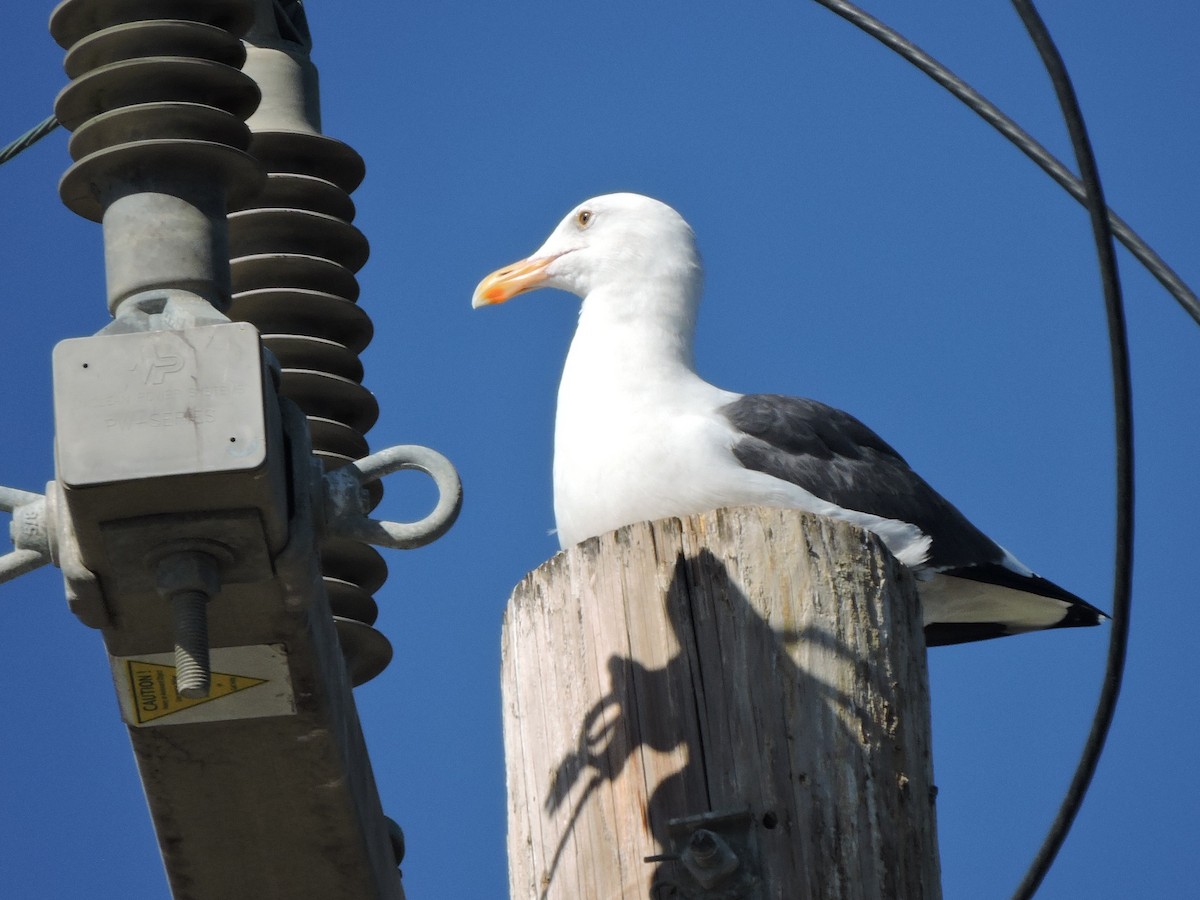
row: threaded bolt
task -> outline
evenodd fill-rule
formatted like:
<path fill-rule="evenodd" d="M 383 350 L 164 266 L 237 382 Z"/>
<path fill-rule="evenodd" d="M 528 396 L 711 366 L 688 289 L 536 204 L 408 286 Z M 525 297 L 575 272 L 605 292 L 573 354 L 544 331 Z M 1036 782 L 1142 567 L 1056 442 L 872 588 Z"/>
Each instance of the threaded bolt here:
<path fill-rule="evenodd" d="M 712 889 L 724 882 L 741 865 L 738 856 L 729 844 L 719 835 L 707 829 L 697 829 L 691 836 L 681 856 L 684 865 L 700 885 L 707 890 Z"/>
<path fill-rule="evenodd" d="M 199 699 L 209 696 L 211 676 L 207 620 L 207 603 L 209 598 L 202 591 L 181 591 L 171 597 L 175 647 L 176 689 L 181 698 Z"/>
<path fill-rule="evenodd" d="M 157 564 L 158 589 L 161 596 L 170 601 L 172 618 L 176 672 L 175 678 L 177 694 L 186 699 L 201 699 L 209 696 L 211 677 L 207 615 L 207 603 L 220 590 L 219 565 L 214 556 L 193 550 L 180 550 L 164 556 Z"/>

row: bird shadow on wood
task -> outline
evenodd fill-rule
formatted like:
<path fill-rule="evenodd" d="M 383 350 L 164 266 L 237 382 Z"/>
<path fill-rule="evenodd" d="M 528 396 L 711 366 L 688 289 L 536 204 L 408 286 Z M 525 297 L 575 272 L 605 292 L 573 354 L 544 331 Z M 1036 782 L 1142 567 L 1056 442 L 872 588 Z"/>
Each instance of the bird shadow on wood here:
<path fill-rule="evenodd" d="M 708 813 L 748 813 L 748 844 L 761 859 L 773 854 L 771 881 L 786 885 L 783 896 L 809 896 L 797 886 L 811 881 L 813 869 L 828 868 L 828 860 L 812 858 L 822 854 L 821 841 L 795 840 L 798 828 L 819 829 L 836 841 L 838 831 L 853 828 L 863 809 L 835 809 L 843 791 L 811 777 L 823 768 L 829 774 L 828 753 L 837 752 L 846 771 L 865 771 L 858 761 L 845 756 L 892 740 L 869 710 L 860 708 L 846 693 L 799 668 L 793 660 L 796 648 L 830 657 L 825 668 L 848 667 L 869 683 L 867 697 L 888 697 L 895 689 L 881 682 L 879 668 L 820 627 L 774 627 L 750 603 L 719 559 L 705 549 L 692 557 L 679 556 L 665 597 L 645 597 L 643 603 L 662 603 L 680 650 L 662 667 L 650 668 L 633 658 L 613 655 L 607 662 L 610 690 L 593 704 L 580 723 L 576 748 L 557 765 L 544 801 L 547 814 L 571 804 L 571 812 L 557 844 L 545 881 L 544 899 L 581 816 L 604 784 L 617 781 L 634 757 L 651 750 L 685 757 L 685 765 L 656 784 L 645 785 L 644 825 L 664 857 L 680 852 L 678 827 L 672 835 L 672 821 Z M 680 861 L 660 858 L 647 884 L 654 900 L 689 896 L 695 889 Z M 643 755 L 640 769 L 652 774 L 653 766 Z M 791 861 L 778 867 L 779 856 Z M 630 859 L 624 869 L 641 863 Z"/>

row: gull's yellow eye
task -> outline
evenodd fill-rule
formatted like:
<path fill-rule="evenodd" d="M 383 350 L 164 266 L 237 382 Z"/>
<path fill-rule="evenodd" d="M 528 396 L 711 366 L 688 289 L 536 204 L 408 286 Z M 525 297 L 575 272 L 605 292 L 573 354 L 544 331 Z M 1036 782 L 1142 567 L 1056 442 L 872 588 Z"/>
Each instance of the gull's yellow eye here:
<path fill-rule="evenodd" d="M 586 228 L 592 219 L 594 214 L 588 209 L 578 211 L 576 218 L 579 227 Z"/>

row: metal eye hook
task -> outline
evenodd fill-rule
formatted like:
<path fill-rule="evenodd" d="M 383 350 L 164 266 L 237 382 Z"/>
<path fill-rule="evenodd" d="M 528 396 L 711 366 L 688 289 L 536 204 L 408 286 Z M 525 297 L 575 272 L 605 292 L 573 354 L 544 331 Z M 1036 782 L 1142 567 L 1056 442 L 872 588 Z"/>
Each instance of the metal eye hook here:
<path fill-rule="evenodd" d="M 326 528 L 328 533 L 394 549 L 411 549 L 430 543 L 444 534 L 456 520 L 462 505 L 462 485 L 456 469 L 445 456 L 429 448 L 418 445 L 398 445 L 379 451 L 324 475 Z M 369 483 L 401 469 L 417 469 L 432 477 L 439 492 L 438 502 L 432 512 L 418 522 L 404 523 L 373 519 L 366 515 L 362 489 Z"/>

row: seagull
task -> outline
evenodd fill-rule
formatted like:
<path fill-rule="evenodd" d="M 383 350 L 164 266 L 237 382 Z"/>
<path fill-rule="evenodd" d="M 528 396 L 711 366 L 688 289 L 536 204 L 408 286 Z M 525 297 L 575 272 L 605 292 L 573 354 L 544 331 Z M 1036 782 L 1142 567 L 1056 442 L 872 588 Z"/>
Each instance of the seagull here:
<path fill-rule="evenodd" d="M 745 505 L 796 508 L 852 523 L 878 535 L 892 553 L 915 573 L 922 602 L 927 645 L 952 644 L 1050 628 L 1099 624 L 1107 616 L 1078 596 L 1039 576 L 987 536 L 921 478 L 891 446 L 852 415 L 814 400 L 773 394 L 739 394 L 710 385 L 695 373 L 692 348 L 704 275 L 692 228 L 673 208 L 654 199 L 630 192 L 593 197 L 572 210 L 532 256 L 491 273 L 478 284 L 472 307 L 498 304 L 536 288 L 559 288 L 582 297 L 581 312 L 561 376 L 555 424 L 553 478 L 557 533 L 563 548 L 627 524 Z"/>

